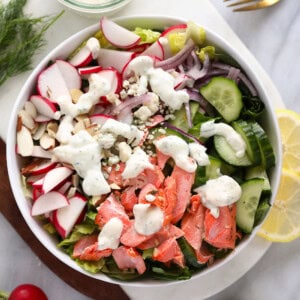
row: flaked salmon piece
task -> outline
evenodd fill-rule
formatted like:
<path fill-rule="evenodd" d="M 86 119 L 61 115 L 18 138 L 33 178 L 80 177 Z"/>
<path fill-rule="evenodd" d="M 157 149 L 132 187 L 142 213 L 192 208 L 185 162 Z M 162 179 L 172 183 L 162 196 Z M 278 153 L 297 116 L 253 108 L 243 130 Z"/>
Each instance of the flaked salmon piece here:
<path fill-rule="evenodd" d="M 167 162 L 170 157 L 170 156 L 163 153 L 157 149 L 156 150 L 157 160 L 157 164 L 160 169 L 163 170 Z"/>
<path fill-rule="evenodd" d="M 97 242 L 98 236 L 96 235 L 87 235 L 89 236 L 84 236 L 78 240 L 75 244 L 73 250 L 73 254 L 71 255 L 75 258 L 78 258 L 83 253 L 86 248 L 90 246 L 95 244 Z"/>
<path fill-rule="evenodd" d="M 215 218 L 210 212 L 209 210 L 206 211 L 205 216 L 204 223 L 205 233 L 205 237 L 206 242 L 217 248 L 226 249 L 235 249 L 236 231 L 236 204 L 233 205 L 221 207 L 219 209 L 219 217 Z"/>
<path fill-rule="evenodd" d="M 194 182 L 195 174 L 195 172 L 191 173 L 187 172 L 184 170 L 180 168 L 175 165 L 175 166 L 172 172 L 171 177 L 175 179 L 176 185 L 177 200 L 176 205 L 173 211 L 173 214 L 172 223 L 175 224 L 182 218 L 185 211 L 190 201 L 191 195 L 191 189 Z"/>
<path fill-rule="evenodd" d="M 120 195 L 120 201 L 123 206 L 125 209 L 126 213 L 130 216 L 134 215 L 133 214 L 133 209 L 134 205 L 138 203 L 138 196 L 137 198 L 135 187 L 131 186 L 129 187 L 127 187 Z"/>
<path fill-rule="evenodd" d="M 142 243 L 150 239 L 153 235 L 148 235 L 148 236 L 141 234 L 138 233 L 135 229 L 134 224 L 134 220 L 132 220 L 131 219 L 130 224 L 127 229 L 123 232 L 121 236 L 120 241 L 123 245 L 130 247 L 136 247 Z"/>
<path fill-rule="evenodd" d="M 196 257 L 197 257 L 197 261 L 201 264 L 205 264 L 212 259 L 214 255 L 210 252 L 204 244 L 202 244 L 200 249 L 195 251 Z"/>
<path fill-rule="evenodd" d="M 141 255 L 133 248 L 132 247 L 120 246 L 120 247 L 114 250 L 113 249 L 112 255 L 119 269 L 123 270 L 132 268 L 136 269 L 139 274 L 143 274 L 146 270 L 146 266 L 144 261 Z"/>
<path fill-rule="evenodd" d="M 176 226 L 172 224 L 167 224 L 169 225 L 164 226 L 160 231 L 154 234 L 151 238 L 146 240 L 137 246 L 139 249 L 143 250 L 157 247 L 163 242 L 168 239 L 173 237 L 176 239 L 181 237 L 185 234 L 184 233 L 181 229 Z"/>
<path fill-rule="evenodd" d="M 181 228 L 184 232 L 185 240 L 191 245 L 194 250 L 200 250 L 204 234 L 204 224 L 205 208 L 202 204 L 199 195 L 193 195 L 191 198 L 191 206 L 190 210 L 186 211 L 181 221 Z"/>
<path fill-rule="evenodd" d="M 139 193 L 138 198 L 138 203 L 150 203 L 154 201 L 157 196 L 158 192 L 158 189 L 153 184 L 149 183 L 143 187 Z"/>
<path fill-rule="evenodd" d="M 166 240 L 162 243 L 156 248 L 154 249 L 152 258 L 157 261 L 159 261 L 165 263 L 172 262 L 176 263 L 182 267 L 184 266 L 184 257 L 178 244 L 175 238 L 173 237 Z"/>
<path fill-rule="evenodd" d="M 112 218 L 115 217 L 119 218 L 122 222 L 124 226 L 124 231 L 129 225 L 130 227 L 130 221 L 128 216 L 125 211 L 124 207 L 122 205 L 112 192 L 106 199 L 103 203 L 101 203 L 98 209 L 98 212 L 95 219 L 95 223 L 101 228 Z"/>
<path fill-rule="evenodd" d="M 102 258 L 107 257 L 111 255 L 113 250 L 111 249 L 98 250 L 98 242 L 95 242 L 95 243 L 85 248 L 78 258 L 82 260 L 91 261 L 97 261 L 101 259 Z"/>
<path fill-rule="evenodd" d="M 110 184 L 114 183 L 120 187 L 124 187 L 124 182 L 122 176 L 122 174 L 125 168 L 125 163 L 121 162 L 119 163 L 114 165 L 110 167 L 104 167 L 103 170 L 109 175 L 107 181 Z"/>
<path fill-rule="evenodd" d="M 172 221 L 173 217 L 173 213 L 175 208 L 177 204 L 177 193 L 176 180 L 172 177 L 167 177 L 164 182 L 164 189 L 165 199 L 163 211 L 164 211 L 164 225 L 168 224 Z"/>
<path fill-rule="evenodd" d="M 142 172 L 135 178 L 130 179 L 128 180 L 124 180 L 124 185 L 134 186 L 136 189 L 140 189 L 144 187 L 146 184 L 150 183 L 154 185 L 157 188 L 161 187 L 164 181 L 164 175 L 160 168 L 157 166 L 155 164 L 153 169 L 146 169 Z"/>

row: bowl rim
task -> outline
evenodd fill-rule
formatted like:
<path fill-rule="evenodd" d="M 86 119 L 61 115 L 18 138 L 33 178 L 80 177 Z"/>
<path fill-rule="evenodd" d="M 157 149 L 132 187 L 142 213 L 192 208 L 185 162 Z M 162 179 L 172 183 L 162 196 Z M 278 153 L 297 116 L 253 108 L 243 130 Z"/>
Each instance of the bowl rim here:
<path fill-rule="evenodd" d="M 85 13 L 97 14 L 101 13 L 102 14 L 110 12 L 112 12 L 121 8 L 133 0 L 112 0 L 107 3 L 100 4 L 96 4 L 82 3 L 80 1 L 72 0 L 58 0 L 61 4 L 65 6 L 78 12 Z"/>
<path fill-rule="evenodd" d="M 218 271 L 223 266 L 228 263 L 239 253 L 245 250 L 246 247 L 255 236 L 260 227 L 258 225 L 248 237 L 247 237 L 226 257 L 207 268 L 193 275 L 190 279 L 181 281 L 142 280 L 128 281 L 122 281 L 111 278 L 102 273 L 96 274 L 92 274 L 79 267 L 71 257 L 58 248 L 51 237 L 45 231 L 35 218 L 30 215 L 30 205 L 23 193 L 21 186 L 21 179 L 19 175 L 18 158 L 15 151 L 17 115 L 19 111 L 30 94 L 38 75 L 51 59 L 56 59 L 62 57 L 66 57 L 70 51 L 65 51 L 65 47 L 73 50 L 84 38 L 89 36 L 95 32 L 100 24 L 96 23 L 83 29 L 72 35 L 49 52 L 40 62 L 31 73 L 27 79 L 20 92 L 13 107 L 7 133 L 6 155 L 10 184 L 18 207 L 29 228 L 48 251 L 62 262 L 73 269 L 90 277 L 107 282 L 130 287 L 150 287 L 167 286 L 177 284 L 181 284 L 195 280 L 200 280 L 207 274 Z M 272 141 L 277 161 L 272 173 L 274 175 L 271 179 L 272 191 L 273 191 L 272 204 L 279 185 L 282 163 L 282 153 L 279 126 L 275 115 L 275 111 L 271 104 L 271 100 L 268 98 L 266 88 L 258 79 L 254 71 L 234 48 L 222 37 L 212 30 L 205 26 L 202 27 L 206 30 L 207 40 L 212 42 L 217 45 L 237 61 L 258 90 L 259 94 L 263 100 L 268 112 L 268 118 L 272 125 L 272 128 L 266 128 L 274 133 Z M 187 19 L 166 15 L 133 15 L 124 17 L 114 18 L 113 20 L 122 25 L 127 25 L 127 27 L 136 26 L 137 23 L 141 23 L 156 25 L 168 26 L 180 23 L 187 23 Z"/>

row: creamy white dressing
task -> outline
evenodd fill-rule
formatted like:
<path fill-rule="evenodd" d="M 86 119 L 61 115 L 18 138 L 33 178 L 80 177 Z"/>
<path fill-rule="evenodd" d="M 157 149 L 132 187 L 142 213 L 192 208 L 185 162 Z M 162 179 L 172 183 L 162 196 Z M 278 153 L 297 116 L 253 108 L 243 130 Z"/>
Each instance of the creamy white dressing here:
<path fill-rule="evenodd" d="M 138 56 L 131 61 L 128 65 L 126 72 L 127 76 L 133 73 L 141 77 L 139 83 L 141 85 L 141 89 L 145 90 L 146 85 L 147 81 L 150 85 L 153 92 L 158 95 L 161 100 L 169 107 L 173 110 L 177 110 L 180 109 L 183 103 L 187 103 L 189 100 L 189 96 L 187 92 L 183 90 L 176 91 L 174 88 L 175 80 L 173 76 L 169 73 L 160 68 L 154 68 L 154 61 L 151 57 L 145 56 Z"/>
<path fill-rule="evenodd" d="M 101 231 L 98 236 L 98 250 L 110 249 L 114 249 L 118 248 L 122 231 L 123 229 L 123 225 L 122 221 L 118 218 L 117 217 L 113 217 L 104 225 Z"/>
<path fill-rule="evenodd" d="M 224 137 L 228 143 L 232 148 L 234 150 L 237 157 L 241 157 L 246 154 L 245 153 L 246 149 L 246 144 L 245 142 L 239 133 L 234 130 L 230 125 L 223 123 L 214 123 L 214 120 L 203 123 L 201 126 L 200 132 L 200 136 L 203 137 L 208 138 L 215 135 L 220 135 Z"/>
<path fill-rule="evenodd" d="M 173 135 L 170 135 L 156 140 L 153 142 L 157 149 L 164 154 L 172 157 L 174 160 L 177 166 L 186 171 L 190 173 L 194 172 L 196 170 L 197 166 L 194 160 L 189 157 L 189 146 L 184 140 L 177 136 Z"/>
<path fill-rule="evenodd" d="M 190 143 L 188 144 L 189 148 L 190 156 L 196 161 L 199 166 L 205 166 L 210 164 L 209 158 L 206 152 L 207 148 L 204 146 L 198 143 Z"/>
<path fill-rule="evenodd" d="M 104 134 L 109 133 L 110 133 L 116 136 L 122 136 L 129 140 L 127 141 L 130 143 L 134 146 L 138 145 L 142 139 L 144 135 L 144 132 L 138 129 L 135 125 L 131 125 L 123 123 L 111 118 L 109 118 L 103 125 L 100 130 L 100 132 Z"/>
<path fill-rule="evenodd" d="M 72 134 L 74 127 L 73 123 L 73 119 L 71 116 L 67 115 L 62 118 L 58 127 L 58 130 L 55 136 L 56 139 L 62 144 L 66 144 L 72 136 Z"/>
<path fill-rule="evenodd" d="M 111 89 L 111 85 L 105 77 L 95 73 L 89 76 L 89 89 L 87 93 L 82 94 L 79 98 L 77 103 L 73 103 L 69 97 L 62 96 L 57 98 L 57 103 L 59 104 L 61 113 L 63 114 L 72 116 L 73 118 L 81 114 L 88 113 L 93 106 L 98 103 L 101 96 L 105 96 L 109 93 Z"/>
<path fill-rule="evenodd" d="M 219 216 L 219 210 L 218 208 L 232 204 L 239 200 L 241 196 L 242 190 L 239 184 L 231 177 L 226 175 L 223 175 L 215 179 L 208 180 L 204 185 L 193 190 L 200 195 L 203 205 L 210 209 L 213 216 L 216 218 Z"/>
<path fill-rule="evenodd" d="M 100 46 L 99 40 L 94 37 L 92 37 L 88 39 L 86 45 L 91 52 L 92 54 L 93 59 L 97 59 L 98 55 L 99 57 L 101 47 Z"/>
<path fill-rule="evenodd" d="M 106 181 L 103 175 L 101 168 L 101 149 L 98 142 L 94 140 L 92 136 L 86 131 L 80 131 L 69 138 L 68 144 L 59 146 L 53 149 L 53 153 L 58 159 L 60 161 L 72 164 L 79 176 L 83 178 L 82 186 L 84 191 L 87 195 L 93 196 L 105 194 L 110 192 L 110 187 Z"/>
<path fill-rule="evenodd" d="M 150 235 L 155 233 L 159 231 L 162 227 L 164 219 L 164 214 L 162 210 L 158 207 L 147 203 L 142 205 L 142 203 L 140 204 L 135 204 L 133 208 L 133 212 L 135 220 L 134 221 L 134 227 L 136 231 L 140 234 L 146 235 Z"/>
<path fill-rule="evenodd" d="M 152 169 L 154 168 L 152 164 L 151 164 L 149 160 L 149 156 L 139 147 L 136 147 L 125 164 L 125 168 L 123 172 L 122 171 L 122 176 L 124 179 L 128 179 L 137 177 L 140 173 L 146 169 Z"/>

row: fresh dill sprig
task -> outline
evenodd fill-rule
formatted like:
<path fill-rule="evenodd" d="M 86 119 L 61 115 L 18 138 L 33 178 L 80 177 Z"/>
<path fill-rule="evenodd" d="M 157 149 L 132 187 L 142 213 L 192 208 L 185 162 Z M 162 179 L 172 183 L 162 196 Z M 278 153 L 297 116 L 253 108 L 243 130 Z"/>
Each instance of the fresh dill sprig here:
<path fill-rule="evenodd" d="M 22 72 L 30 70 L 32 67 L 32 58 L 36 51 L 45 45 L 44 35 L 46 31 L 62 14 L 62 12 L 55 16 L 45 16 L 37 18 L 31 18 L 30 16 L 26 16 L 23 12 L 23 8 L 27 1 L 28 0 L 10 0 L 7 5 L 0 4 L 0 86 L 10 77 L 14 76 Z"/>

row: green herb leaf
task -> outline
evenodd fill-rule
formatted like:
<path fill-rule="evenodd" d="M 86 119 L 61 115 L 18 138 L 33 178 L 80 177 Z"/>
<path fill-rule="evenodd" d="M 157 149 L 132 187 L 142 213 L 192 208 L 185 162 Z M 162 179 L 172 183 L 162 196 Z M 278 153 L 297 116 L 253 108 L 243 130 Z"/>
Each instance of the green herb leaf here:
<path fill-rule="evenodd" d="M 32 68 L 32 58 L 36 51 L 42 47 L 45 43 L 44 34 L 49 27 L 62 15 L 62 12 L 55 16 L 46 16 L 38 18 L 31 18 L 23 14 L 23 8 L 27 1 L 25 0 L 10 0 L 7 5 L 0 4 L 0 83 L 0 87 L 8 78 L 29 70 Z"/>

